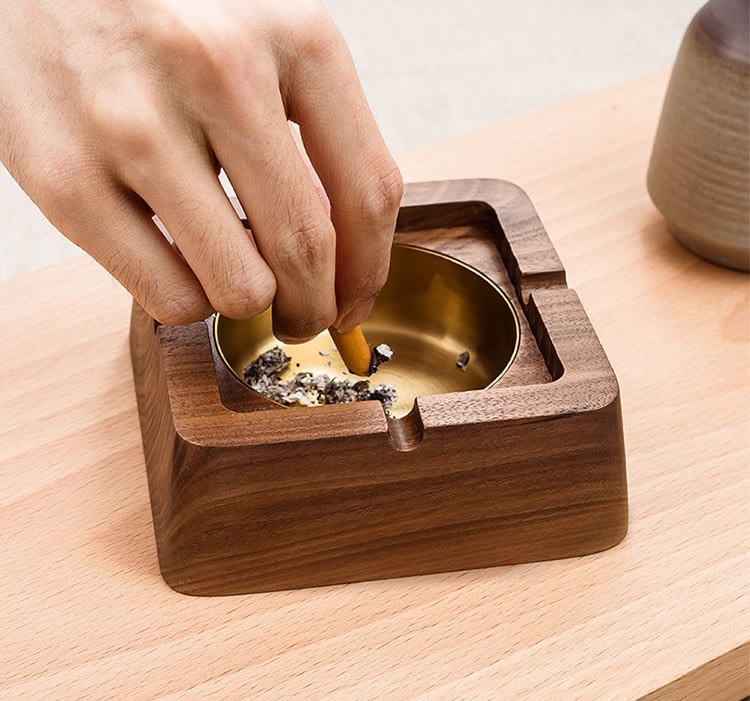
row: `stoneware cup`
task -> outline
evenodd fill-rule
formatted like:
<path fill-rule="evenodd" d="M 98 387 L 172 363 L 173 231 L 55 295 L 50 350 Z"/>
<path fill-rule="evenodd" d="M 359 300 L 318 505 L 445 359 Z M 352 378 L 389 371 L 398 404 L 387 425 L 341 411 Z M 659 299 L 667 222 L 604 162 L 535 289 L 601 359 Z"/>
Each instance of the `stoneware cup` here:
<path fill-rule="evenodd" d="M 728 267 L 748 270 L 750 253 L 750 2 L 746 0 L 711 0 L 696 15 L 687 30 L 678 53 L 666 95 L 649 168 L 647 183 L 652 200 L 665 217 L 674 236 L 688 248 L 704 258 Z"/>

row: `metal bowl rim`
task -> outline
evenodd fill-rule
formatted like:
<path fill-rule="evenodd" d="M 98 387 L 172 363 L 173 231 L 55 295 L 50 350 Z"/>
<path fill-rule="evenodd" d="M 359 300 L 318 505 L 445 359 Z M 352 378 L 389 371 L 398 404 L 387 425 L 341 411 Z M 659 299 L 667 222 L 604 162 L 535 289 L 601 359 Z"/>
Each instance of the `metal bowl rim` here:
<path fill-rule="evenodd" d="M 497 283 L 484 273 L 470 265 L 448 254 L 418 245 L 403 243 L 396 243 L 392 248 L 403 248 L 417 250 L 446 260 L 463 268 L 472 274 L 478 277 L 491 286 L 502 298 L 510 312 L 513 320 L 515 335 L 514 347 L 506 364 L 502 369 L 482 390 L 490 389 L 505 375 L 515 360 L 519 351 L 521 330 L 517 312 L 507 294 Z M 214 320 L 212 325 L 214 345 L 218 354 L 225 366 L 230 372 L 237 379 L 251 391 L 255 391 L 246 384 L 226 358 L 220 343 L 218 326 L 222 315 L 216 311 L 213 316 Z M 292 408 L 277 402 L 273 402 L 285 408 Z M 237 321 L 228 317 L 231 321 Z"/>

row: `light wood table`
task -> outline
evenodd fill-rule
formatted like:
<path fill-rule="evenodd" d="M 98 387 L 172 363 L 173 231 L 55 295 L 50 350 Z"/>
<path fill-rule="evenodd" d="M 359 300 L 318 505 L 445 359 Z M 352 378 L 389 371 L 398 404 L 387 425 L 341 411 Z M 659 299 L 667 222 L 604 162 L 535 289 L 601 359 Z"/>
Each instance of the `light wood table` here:
<path fill-rule="evenodd" d="M 672 240 L 644 187 L 646 166 L 666 79 L 660 75 L 552 107 L 403 157 L 400 163 L 408 180 L 487 176 L 514 180 L 530 193 L 621 381 L 631 497 L 631 528 L 625 542 L 609 551 L 586 558 L 308 590 L 215 599 L 190 598 L 171 591 L 158 572 L 128 350 L 129 298 L 94 264 L 83 258 L 0 285 L 2 342 L 0 425 L 0 698 L 5 699 L 204 699 L 297 698 L 562 699 L 738 699 L 748 692 L 748 545 L 748 277 L 698 260 Z"/>

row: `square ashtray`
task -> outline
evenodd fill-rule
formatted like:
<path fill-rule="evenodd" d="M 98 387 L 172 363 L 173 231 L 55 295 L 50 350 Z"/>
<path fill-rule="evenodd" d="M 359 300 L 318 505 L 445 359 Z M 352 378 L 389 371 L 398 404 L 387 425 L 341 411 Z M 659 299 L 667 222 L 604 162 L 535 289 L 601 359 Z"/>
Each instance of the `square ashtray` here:
<path fill-rule="evenodd" d="M 408 184 L 399 218 L 389 280 L 364 328 L 370 341 L 392 345 L 395 358 L 372 381 L 394 383 L 400 399 L 387 413 L 379 401 L 285 407 L 257 393 L 242 382 L 242 367 L 275 343 L 268 314 L 244 322 L 217 317 L 177 328 L 160 325 L 135 304 L 131 324 L 131 349 L 159 562 L 165 581 L 177 591 L 197 595 L 224 595 L 325 585 L 585 555 L 614 546 L 626 535 L 628 506 L 619 384 L 575 291 L 567 288 L 564 269 L 527 195 L 514 184 L 493 179 Z M 344 370 L 325 333 L 314 341 L 287 349 L 304 370 L 337 374 Z M 455 359 L 469 356 L 464 368 Z"/>

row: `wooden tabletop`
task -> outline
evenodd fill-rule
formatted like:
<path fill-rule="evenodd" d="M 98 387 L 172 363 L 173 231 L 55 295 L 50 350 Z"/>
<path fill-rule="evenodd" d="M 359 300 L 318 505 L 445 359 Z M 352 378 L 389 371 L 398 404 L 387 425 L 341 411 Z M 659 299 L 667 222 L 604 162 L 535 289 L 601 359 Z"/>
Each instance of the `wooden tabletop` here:
<path fill-rule="evenodd" d="M 748 364 L 748 277 L 699 260 L 673 241 L 645 191 L 646 166 L 667 77 L 660 75 L 555 106 L 405 156 L 400 160 L 407 180 L 497 176 L 520 184 L 531 195 L 621 382 L 631 501 L 630 533 L 623 543 L 610 551 L 577 559 L 316 589 L 224 598 L 192 598 L 175 593 L 162 582 L 157 564 L 128 349 L 129 298 L 96 265 L 84 258 L 0 284 L 2 342 L 0 424 L 0 699 L 166 698 L 499 699 L 639 699 L 738 699 L 747 694 L 748 640 L 748 483 L 750 398 Z"/>

